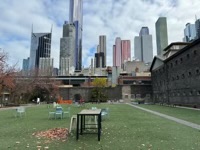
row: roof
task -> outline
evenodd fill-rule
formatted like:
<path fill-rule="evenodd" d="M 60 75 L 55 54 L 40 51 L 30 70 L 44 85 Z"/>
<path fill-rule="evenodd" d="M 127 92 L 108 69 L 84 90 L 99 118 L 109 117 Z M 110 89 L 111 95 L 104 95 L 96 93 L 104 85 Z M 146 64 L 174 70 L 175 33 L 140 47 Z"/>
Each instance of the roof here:
<path fill-rule="evenodd" d="M 168 62 L 169 61 L 175 57 L 186 51 L 192 47 L 200 43 L 200 38 L 196 40 L 191 43 L 190 43 L 185 47 L 181 49 L 173 55 L 164 60 L 164 62 Z"/>
<path fill-rule="evenodd" d="M 151 72 L 155 63 L 156 59 L 157 59 L 163 62 L 164 60 L 165 59 L 161 56 L 155 56 L 150 67 L 150 72 Z"/>
<path fill-rule="evenodd" d="M 167 51 L 168 49 L 174 45 L 189 45 L 191 43 L 185 42 L 174 42 L 170 44 L 165 48 L 164 49 L 163 51 Z"/>

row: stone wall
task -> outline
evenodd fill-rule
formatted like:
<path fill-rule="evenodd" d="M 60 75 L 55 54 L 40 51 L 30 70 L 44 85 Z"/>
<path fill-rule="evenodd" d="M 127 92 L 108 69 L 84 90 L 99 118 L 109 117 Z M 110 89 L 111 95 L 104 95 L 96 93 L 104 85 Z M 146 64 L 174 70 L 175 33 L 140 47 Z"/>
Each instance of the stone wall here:
<path fill-rule="evenodd" d="M 152 76 L 153 94 L 153 98 L 155 102 L 163 102 L 174 103 L 184 105 L 194 105 L 192 106 L 200 105 L 200 40 L 197 40 L 188 47 L 185 48 L 178 52 L 172 58 L 165 61 L 164 65 L 157 69 L 152 71 Z"/>
<path fill-rule="evenodd" d="M 127 92 L 130 93 L 135 96 L 137 95 L 141 95 L 141 98 L 143 98 L 150 95 L 151 98 L 152 94 L 152 90 L 151 85 L 133 85 L 127 86 L 119 85 L 121 86 L 112 87 L 108 87 L 103 90 L 105 90 L 105 94 L 108 96 L 108 100 L 118 100 L 123 99 L 123 94 L 124 93 L 126 92 L 126 88 L 128 90 Z M 75 94 L 80 94 L 86 102 L 90 100 L 92 88 L 90 87 L 73 87 L 71 88 L 60 88 L 60 95 L 64 100 L 73 99 Z M 123 90 L 124 91 L 122 93 L 122 88 Z"/>

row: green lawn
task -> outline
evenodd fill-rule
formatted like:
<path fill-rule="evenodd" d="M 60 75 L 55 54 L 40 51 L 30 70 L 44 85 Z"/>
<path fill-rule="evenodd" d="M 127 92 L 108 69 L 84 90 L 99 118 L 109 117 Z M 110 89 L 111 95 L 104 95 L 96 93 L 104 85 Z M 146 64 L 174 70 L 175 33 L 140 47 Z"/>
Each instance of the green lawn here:
<path fill-rule="evenodd" d="M 47 145 L 52 150 L 99 150 L 168 150 L 186 150 L 199 149 L 200 145 L 200 132 L 197 130 L 151 114 L 124 104 L 115 105 L 103 104 L 95 104 L 99 108 L 109 107 L 110 111 L 110 119 L 102 121 L 102 134 L 100 143 L 97 140 L 97 135 L 95 134 L 81 135 L 79 141 L 76 141 L 75 134 L 70 135 L 66 141 L 52 141 L 47 143 L 45 139 L 38 139 L 31 134 L 37 131 L 42 131 L 57 127 L 69 128 L 70 119 L 69 118 L 53 120 L 48 120 L 48 114 L 49 110 L 46 105 L 43 105 L 35 107 L 26 108 L 27 115 L 23 118 L 15 118 L 13 115 L 14 110 L 0 111 L 0 150 L 13 149 L 22 150 L 27 149 L 32 150 L 36 150 L 38 145 L 41 145 L 43 150 Z M 75 114 L 83 108 L 79 108 L 71 106 L 71 113 Z M 90 108 L 92 105 L 87 104 L 86 108 Z M 26 148 L 28 144 L 30 148 Z M 200 113 L 197 110 L 196 113 Z"/>
<path fill-rule="evenodd" d="M 199 124 L 200 126 L 200 111 L 198 110 L 187 109 L 183 108 L 173 107 L 164 106 L 156 105 L 136 105 L 138 106 L 152 110 L 168 115 L 181 119 L 194 123 Z"/>

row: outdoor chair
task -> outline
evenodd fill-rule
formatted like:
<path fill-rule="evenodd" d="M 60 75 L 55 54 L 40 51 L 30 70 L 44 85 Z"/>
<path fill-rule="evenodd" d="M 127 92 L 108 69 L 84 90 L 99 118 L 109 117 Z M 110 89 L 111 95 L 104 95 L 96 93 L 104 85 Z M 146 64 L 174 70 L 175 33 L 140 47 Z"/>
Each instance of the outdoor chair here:
<path fill-rule="evenodd" d="M 63 108 L 59 106 L 60 107 L 56 107 L 55 115 L 55 119 L 60 118 L 62 119 L 63 117 Z"/>
<path fill-rule="evenodd" d="M 69 133 L 71 133 L 72 129 L 75 129 L 76 128 L 77 120 L 77 115 L 73 115 L 71 118 L 70 125 Z"/>
<path fill-rule="evenodd" d="M 105 108 L 104 109 L 103 108 L 101 112 L 102 120 L 109 117 L 109 108 Z"/>
<path fill-rule="evenodd" d="M 64 118 L 65 114 L 68 114 L 68 117 L 70 117 L 70 106 L 69 108 L 68 106 L 67 111 L 63 111 L 63 116 Z"/>
<path fill-rule="evenodd" d="M 51 119 L 51 118 L 55 118 L 55 112 L 49 112 L 48 118 Z"/>
<path fill-rule="evenodd" d="M 20 107 L 16 108 L 16 110 L 15 117 L 19 117 L 17 116 L 21 117 L 26 115 L 25 108 L 23 107 Z"/>

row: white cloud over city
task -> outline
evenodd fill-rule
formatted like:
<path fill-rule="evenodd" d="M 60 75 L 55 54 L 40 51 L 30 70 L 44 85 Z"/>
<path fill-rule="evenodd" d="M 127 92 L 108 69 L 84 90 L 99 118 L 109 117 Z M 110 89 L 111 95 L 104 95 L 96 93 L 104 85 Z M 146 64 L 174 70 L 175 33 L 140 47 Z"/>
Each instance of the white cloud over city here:
<path fill-rule="evenodd" d="M 194 24 L 195 20 L 195 15 L 200 18 L 200 0 L 192 0 L 188 1 L 184 0 L 112 0 L 83 0 L 83 51 L 82 50 L 83 58 L 83 65 L 87 67 L 96 50 L 98 43 L 99 35 L 107 35 L 107 59 L 108 65 L 112 65 L 112 48 L 116 37 L 120 37 L 123 39 L 127 39 L 131 40 L 132 57 L 134 54 L 134 37 L 138 35 L 142 26 L 148 26 L 151 34 L 153 35 L 153 42 L 154 56 L 156 53 L 155 23 L 159 16 L 163 16 L 167 17 L 169 43 L 173 42 L 182 41 L 185 24 L 189 22 Z M 31 29 L 33 23 L 33 32 L 49 32 L 53 24 L 52 41 L 52 45 L 51 56 L 54 58 L 55 62 L 54 66 L 58 68 L 60 45 L 60 39 L 62 35 L 62 26 L 65 20 L 68 20 L 69 8 L 69 0 L 1 0 L 0 7 L 1 12 L 0 17 L 1 22 L 0 25 L 0 46 L 4 51 L 8 53 L 10 65 L 16 64 L 21 68 L 23 59 L 29 57 L 30 53 L 30 47 Z"/>

